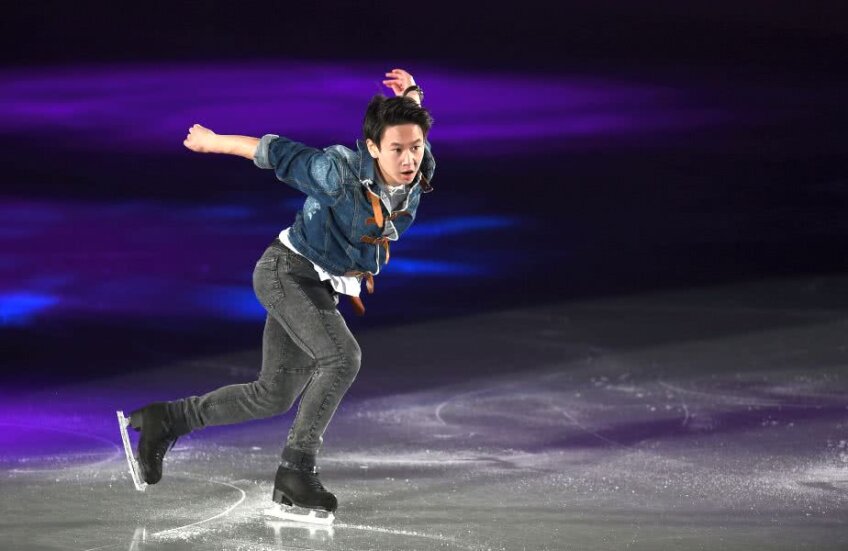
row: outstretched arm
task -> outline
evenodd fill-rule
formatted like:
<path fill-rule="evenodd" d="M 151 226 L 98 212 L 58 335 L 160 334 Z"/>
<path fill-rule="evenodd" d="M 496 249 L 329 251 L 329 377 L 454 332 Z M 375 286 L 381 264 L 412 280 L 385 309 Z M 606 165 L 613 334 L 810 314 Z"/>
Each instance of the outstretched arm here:
<path fill-rule="evenodd" d="M 248 159 L 253 159 L 256 148 L 259 143 L 259 138 L 237 135 L 219 135 L 209 129 L 195 123 L 190 129 L 186 138 L 183 143 L 190 150 L 202 153 L 214 153 L 235 155 Z"/>
<path fill-rule="evenodd" d="M 340 198 L 343 192 L 339 170 L 330 157 L 321 150 L 313 148 L 287 138 L 269 134 L 261 139 L 247 136 L 233 135 L 220 135 L 196 123 L 190 129 L 183 145 L 195 152 L 229 154 L 253 160 L 255 165 L 264 169 L 273 169 L 278 179 L 324 203 L 332 205 Z"/>

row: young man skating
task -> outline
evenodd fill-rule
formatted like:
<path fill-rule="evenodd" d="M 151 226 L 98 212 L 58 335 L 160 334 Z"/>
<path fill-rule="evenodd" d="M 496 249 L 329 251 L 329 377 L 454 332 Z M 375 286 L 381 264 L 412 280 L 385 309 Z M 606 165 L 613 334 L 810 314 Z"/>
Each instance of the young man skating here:
<path fill-rule="evenodd" d="M 373 96 L 365 112 L 362 140 L 357 140 L 356 151 L 337 145 L 320 150 L 272 133 L 261 138 L 218 134 L 197 124 L 191 127 L 183 145 L 195 152 L 230 154 L 250 159 L 260 168 L 274 170 L 277 178 L 308 196 L 291 226 L 283 230 L 256 263 L 252 282 L 257 297 L 267 311 L 263 340 L 262 368 L 254 382 L 225 386 L 201 396 L 151 404 L 131 413 L 126 422 L 141 433 L 137 454 L 141 478 L 149 485 L 161 480 L 163 457 L 178 437 L 203 427 L 236 423 L 286 413 L 302 393 L 302 397 L 282 453 L 282 460 L 275 477 L 273 500 L 278 503 L 334 512 L 338 499 L 320 483 L 316 461 L 326 428 L 360 368 L 361 351 L 337 307 L 340 293 L 348 296 L 356 313 L 365 312 L 359 296 L 362 280 L 373 293 L 374 277 L 390 259 L 390 242 L 398 239 L 414 221 L 422 194 L 430 191 L 435 164 L 427 138 L 433 119 L 421 105 L 423 93 L 410 74 L 399 68 L 388 72 L 383 83 L 392 89 L 396 97 Z"/>

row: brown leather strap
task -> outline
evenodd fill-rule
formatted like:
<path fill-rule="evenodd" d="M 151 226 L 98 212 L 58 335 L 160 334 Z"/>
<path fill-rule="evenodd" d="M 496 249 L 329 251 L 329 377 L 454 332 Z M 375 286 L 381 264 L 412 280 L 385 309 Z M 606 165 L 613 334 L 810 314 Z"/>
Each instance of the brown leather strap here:
<path fill-rule="evenodd" d="M 374 217 L 370 217 L 366 219 L 366 223 L 375 223 L 379 228 L 383 228 L 384 224 L 384 219 L 381 205 L 379 197 L 374 194 L 370 192 L 366 191 L 368 193 L 374 215 Z"/>
<path fill-rule="evenodd" d="M 407 210 L 403 210 L 393 212 L 389 215 L 388 220 L 393 221 L 402 216 L 413 216 Z M 375 217 L 367 217 L 366 220 L 366 224 L 376 224 Z"/>
<path fill-rule="evenodd" d="M 360 279 L 360 282 L 363 277 L 366 281 L 366 288 L 369 294 L 373 294 L 374 290 L 374 282 L 373 273 L 362 271 L 348 271 L 343 275 L 350 276 L 354 276 Z M 348 295 L 350 301 L 355 314 L 361 316 L 365 314 L 365 308 L 363 302 L 360 297 Z"/>
<path fill-rule="evenodd" d="M 366 218 L 366 224 L 374 224 L 382 229 L 385 223 L 380 198 L 366 189 L 366 193 L 370 200 L 374 216 Z M 389 247 L 389 239 L 386 237 L 373 237 L 365 235 L 361 237 L 360 242 L 384 246 L 386 258 L 386 265 L 389 261 L 390 256 Z M 369 294 L 374 293 L 374 280 L 373 273 L 361 271 L 349 271 L 345 275 L 358 277 L 360 281 L 364 278 L 366 281 L 366 289 Z M 363 302 L 360 297 L 349 296 L 349 300 L 356 315 L 364 315 L 365 310 Z M 410 215 L 405 211 L 398 211 L 390 215 L 390 220 L 394 220 L 398 216 L 404 214 Z"/>
<path fill-rule="evenodd" d="M 359 297 L 347 295 L 350 301 L 355 314 L 359 316 L 364 315 L 365 311 L 364 305 L 362 301 Z"/>
<path fill-rule="evenodd" d="M 383 245 L 385 250 L 386 258 L 386 264 L 388 264 L 390 256 L 389 247 L 390 240 L 386 237 L 383 236 L 379 237 L 365 236 L 361 237 L 360 242 L 378 245 Z"/>
<path fill-rule="evenodd" d="M 375 289 L 373 273 L 369 272 L 365 272 L 363 276 L 366 280 L 366 289 L 369 294 L 373 294 Z"/>
<path fill-rule="evenodd" d="M 366 281 L 366 288 L 369 294 L 373 294 L 374 290 L 374 278 L 372 272 L 362 271 L 355 271 L 351 271 L 345 272 L 344 276 L 352 276 L 357 277 L 360 281 L 364 278 Z"/>

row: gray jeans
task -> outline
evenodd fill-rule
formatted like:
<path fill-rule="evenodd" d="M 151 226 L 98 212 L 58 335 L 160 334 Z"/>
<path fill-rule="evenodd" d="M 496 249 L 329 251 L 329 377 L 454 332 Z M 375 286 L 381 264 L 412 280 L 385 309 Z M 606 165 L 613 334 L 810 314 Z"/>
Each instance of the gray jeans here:
<path fill-rule="evenodd" d="M 301 393 L 302 397 L 286 442 L 287 451 L 317 454 L 321 447 L 324 433 L 340 402 L 357 375 L 361 359 L 361 350 L 337 308 L 338 295 L 327 282 L 322 282 L 311 263 L 276 240 L 266 250 L 256 264 L 253 276 L 253 285 L 257 297 L 268 312 L 263 335 L 262 366 L 257 380 L 249 383 L 225 386 L 201 396 L 193 396 L 172 403 L 192 430 L 208 426 L 229 424 L 276 415 L 288 411 Z"/>

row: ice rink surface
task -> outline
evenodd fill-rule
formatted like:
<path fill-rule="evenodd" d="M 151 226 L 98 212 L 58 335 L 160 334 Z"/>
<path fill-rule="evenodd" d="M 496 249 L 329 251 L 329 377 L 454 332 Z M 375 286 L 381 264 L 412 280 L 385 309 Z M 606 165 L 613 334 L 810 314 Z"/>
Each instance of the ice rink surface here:
<path fill-rule="evenodd" d="M 848 355 L 848 298 L 845 279 L 811 277 L 569 302 L 362 331 L 363 368 L 327 432 L 319 461 L 325 486 L 340 498 L 335 525 L 329 530 L 262 518 L 261 510 L 269 505 L 278 454 L 295 411 L 277 418 L 200 431 L 181 439 L 166 458 L 164 479 L 144 493 L 135 492 L 123 458 L 114 410 L 135 408 L 147 401 L 201 393 L 220 385 L 251 380 L 258 368 L 258 349 L 164 364 L 155 370 L 1 397 L 0 548 L 7 550 L 246 550 L 333 549 L 343 550 L 848 549 L 848 401 L 845 366 Z"/>

